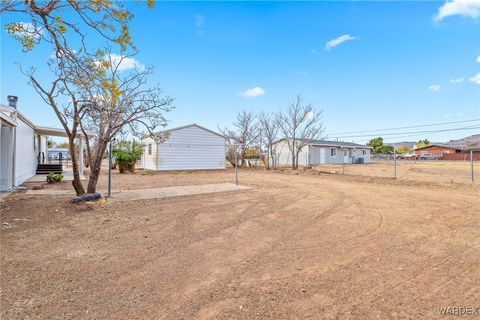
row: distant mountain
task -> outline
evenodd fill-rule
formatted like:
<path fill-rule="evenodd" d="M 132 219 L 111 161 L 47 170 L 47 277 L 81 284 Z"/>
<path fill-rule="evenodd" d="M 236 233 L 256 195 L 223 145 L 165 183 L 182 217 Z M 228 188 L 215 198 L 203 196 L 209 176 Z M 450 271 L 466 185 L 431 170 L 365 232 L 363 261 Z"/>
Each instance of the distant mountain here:
<path fill-rule="evenodd" d="M 445 143 L 450 146 L 464 148 L 480 147 L 480 134 L 476 134 L 461 139 L 455 140 L 450 140 L 449 142 Z"/>
<path fill-rule="evenodd" d="M 451 140 L 447 142 L 430 142 L 430 144 L 440 145 L 444 145 L 453 147 L 466 148 L 471 148 L 475 147 L 476 148 L 480 148 L 480 134 L 476 134 L 461 139 L 455 140 Z M 410 149 L 414 148 L 412 147 L 418 142 L 414 141 L 406 141 L 402 142 L 390 143 L 386 143 L 387 145 L 391 145 L 396 148 L 405 145 Z"/>

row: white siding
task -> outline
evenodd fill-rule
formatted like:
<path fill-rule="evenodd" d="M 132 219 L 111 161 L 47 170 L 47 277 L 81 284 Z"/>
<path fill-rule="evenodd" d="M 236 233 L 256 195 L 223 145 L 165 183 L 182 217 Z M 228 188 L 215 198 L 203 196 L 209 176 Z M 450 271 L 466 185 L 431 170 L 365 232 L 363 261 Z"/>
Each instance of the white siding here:
<path fill-rule="evenodd" d="M 33 129 L 19 118 L 18 119 L 18 124 L 16 128 L 16 143 L 15 166 L 15 185 L 20 185 L 28 179 L 35 175 L 37 164 L 38 141 Z"/>
<path fill-rule="evenodd" d="M 12 174 L 13 144 L 13 137 L 14 127 L 8 127 L 5 125 L 1 125 L 0 148 L 0 191 L 9 191 L 13 187 Z"/>
<path fill-rule="evenodd" d="M 281 167 L 292 166 L 292 161 L 291 152 L 287 142 L 283 140 L 275 144 L 276 148 L 275 158 L 277 166 Z M 299 166 L 303 166 L 308 165 L 308 158 L 309 150 L 308 145 L 302 148 L 299 154 L 298 162 Z"/>
<path fill-rule="evenodd" d="M 148 147 L 149 139 L 145 139 L 141 142 L 148 145 L 145 148 L 147 156 L 144 157 L 145 168 L 148 169 L 164 171 L 169 170 L 196 170 L 225 169 L 226 140 L 223 137 L 194 125 L 174 130 L 170 132 L 170 137 L 164 142 L 152 147 L 152 155 L 156 154 L 156 157 L 148 158 Z"/>
<path fill-rule="evenodd" d="M 347 157 L 345 163 L 352 163 L 354 159 L 363 158 L 365 164 L 370 162 L 370 148 L 354 147 L 344 147 L 344 149 L 335 146 L 332 147 L 324 145 L 310 145 L 304 147 L 299 154 L 298 164 L 301 166 L 309 165 L 330 164 L 342 164 L 344 160 L 344 150 L 345 150 Z M 278 166 L 291 166 L 291 155 L 290 150 L 286 141 L 282 140 L 275 144 L 276 150 L 275 158 Z M 331 156 L 331 150 L 332 148 L 336 150 L 335 155 Z M 323 151 L 324 153 L 324 157 L 320 156 Z M 363 150 L 365 150 L 365 155 L 363 154 Z"/>

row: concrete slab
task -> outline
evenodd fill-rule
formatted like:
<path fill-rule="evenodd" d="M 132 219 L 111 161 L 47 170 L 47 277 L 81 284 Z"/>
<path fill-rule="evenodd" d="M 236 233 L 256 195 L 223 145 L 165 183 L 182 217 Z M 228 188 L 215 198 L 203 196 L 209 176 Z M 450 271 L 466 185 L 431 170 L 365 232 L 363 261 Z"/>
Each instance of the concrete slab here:
<path fill-rule="evenodd" d="M 36 175 L 33 177 L 27 180 L 26 183 L 35 182 L 46 182 L 46 174 L 42 174 L 40 175 Z M 73 170 L 70 168 L 66 168 L 68 169 L 64 169 L 62 175 L 63 173 L 64 178 L 63 181 L 73 181 Z M 82 180 L 86 180 L 85 176 L 81 175 L 80 178 Z"/>
<path fill-rule="evenodd" d="M 164 198 L 200 194 L 233 191 L 250 189 L 250 187 L 238 185 L 231 183 L 223 183 L 219 184 L 209 184 L 201 185 L 181 186 L 157 188 L 138 189 L 128 190 L 120 190 L 114 191 L 108 201 L 124 201 L 146 199 Z M 43 189 L 38 190 L 28 190 L 27 193 L 34 195 L 69 195 L 73 196 L 76 194 L 71 190 Z"/>

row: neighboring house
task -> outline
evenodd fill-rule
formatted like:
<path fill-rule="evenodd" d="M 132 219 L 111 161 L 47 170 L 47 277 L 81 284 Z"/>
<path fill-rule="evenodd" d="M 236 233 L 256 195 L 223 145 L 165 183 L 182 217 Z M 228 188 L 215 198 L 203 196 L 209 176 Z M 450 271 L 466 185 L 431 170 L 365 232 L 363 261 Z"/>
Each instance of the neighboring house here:
<path fill-rule="evenodd" d="M 432 144 L 424 147 L 416 148 L 414 151 L 417 156 L 422 156 L 425 154 L 430 154 L 439 158 L 443 160 L 470 160 L 470 151 L 473 151 L 473 160 L 480 160 L 480 148 L 469 149 L 471 148 L 462 148 L 446 146 L 447 145 Z"/>
<path fill-rule="evenodd" d="M 159 133 L 167 135 L 167 139 L 158 145 L 151 137 L 144 137 L 141 142 L 144 146 L 144 153 L 141 160 L 144 169 L 160 171 L 175 170 L 197 170 L 220 169 L 225 169 L 226 143 L 226 138 L 222 135 L 216 132 L 195 124 L 191 124 L 185 126 L 173 128 Z"/>
<path fill-rule="evenodd" d="M 36 174 L 37 170 L 43 166 L 47 166 L 47 144 L 48 136 L 66 136 L 64 130 L 60 129 L 36 126 L 21 113 L 17 109 L 17 105 L 18 97 L 12 96 L 8 96 L 9 106 L 0 105 L 0 191 L 10 191 L 15 187 L 20 185 Z M 81 174 L 83 174 L 83 167 L 80 167 Z M 80 157 L 83 163 L 83 156 Z"/>
<path fill-rule="evenodd" d="M 318 140 L 302 140 L 306 145 L 302 147 L 298 156 L 298 164 L 306 166 L 325 164 L 337 164 L 366 163 L 370 162 L 371 147 L 353 143 L 336 141 Z M 282 139 L 274 143 L 274 158 L 277 166 L 290 166 L 292 163 L 291 153 L 286 139 Z M 270 161 L 273 159 L 270 156 Z"/>
<path fill-rule="evenodd" d="M 48 149 L 47 156 L 47 157 L 50 162 L 58 162 L 60 161 L 65 162 L 71 159 L 70 157 L 69 150 L 68 148 L 50 148 L 52 149 Z"/>

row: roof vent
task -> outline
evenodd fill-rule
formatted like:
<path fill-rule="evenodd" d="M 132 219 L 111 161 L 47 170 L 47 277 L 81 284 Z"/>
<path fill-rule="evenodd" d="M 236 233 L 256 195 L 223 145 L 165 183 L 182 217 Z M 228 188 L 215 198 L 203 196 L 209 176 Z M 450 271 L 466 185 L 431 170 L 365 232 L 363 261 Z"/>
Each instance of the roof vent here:
<path fill-rule="evenodd" d="M 11 107 L 15 109 L 17 109 L 17 107 L 18 97 L 16 96 L 8 95 L 7 97 L 10 108 Z"/>

